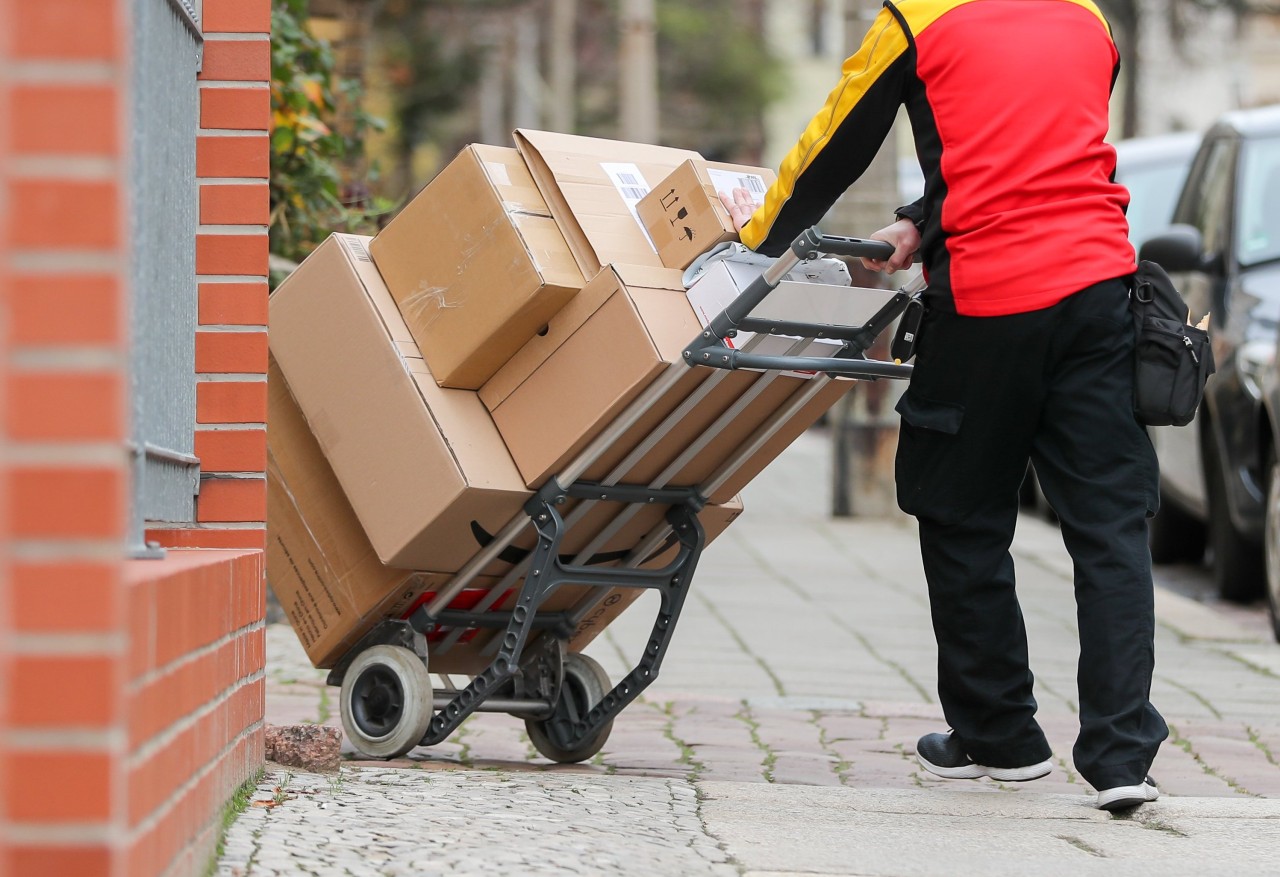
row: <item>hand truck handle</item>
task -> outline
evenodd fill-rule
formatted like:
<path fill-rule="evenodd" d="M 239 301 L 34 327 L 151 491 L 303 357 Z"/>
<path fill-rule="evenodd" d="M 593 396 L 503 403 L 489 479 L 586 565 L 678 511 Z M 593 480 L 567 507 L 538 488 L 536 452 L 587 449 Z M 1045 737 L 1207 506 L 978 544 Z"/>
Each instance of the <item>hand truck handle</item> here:
<path fill-rule="evenodd" d="M 755 355 L 728 348 L 723 339 L 740 329 L 778 334 L 805 334 L 814 327 L 786 321 L 769 321 L 751 318 L 751 313 L 802 259 L 813 258 L 823 252 L 879 259 L 891 257 L 894 247 L 886 242 L 843 237 L 824 236 L 816 226 L 805 230 L 775 262 L 741 292 L 736 299 L 710 321 L 707 327 L 683 352 L 684 361 L 690 366 L 699 365 L 728 369 L 753 368 L 818 371 L 856 377 L 910 377 L 911 366 L 868 361 L 860 357 L 881 332 L 907 308 L 923 288 L 923 281 L 914 282 L 902 290 L 862 327 L 827 327 L 826 337 L 841 338 L 850 343 L 839 357 L 796 357 Z"/>

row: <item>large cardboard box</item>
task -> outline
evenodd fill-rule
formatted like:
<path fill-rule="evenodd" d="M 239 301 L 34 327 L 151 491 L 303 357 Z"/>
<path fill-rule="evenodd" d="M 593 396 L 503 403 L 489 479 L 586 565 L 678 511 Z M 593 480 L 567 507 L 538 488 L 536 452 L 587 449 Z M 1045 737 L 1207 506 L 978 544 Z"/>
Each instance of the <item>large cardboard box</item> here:
<path fill-rule="evenodd" d="M 585 278 L 591 278 L 607 263 L 660 267 L 664 266 L 636 213 L 636 207 L 647 193 L 682 163 L 701 156 L 688 150 L 523 129 L 515 131 L 515 143 L 551 212 L 558 223 Z"/>
<path fill-rule="evenodd" d="M 427 364 L 441 387 L 477 389 L 514 353 L 578 292 L 584 281 L 565 240 L 516 149 L 474 145 L 466 148 L 374 238 L 369 250 Z"/>
<path fill-rule="evenodd" d="M 530 495 L 489 415 L 474 391 L 439 388 L 366 250 L 368 238 L 335 234 L 325 241 L 270 297 L 271 349 L 311 429 L 382 562 L 390 566 L 442 572 L 458 571 L 479 549 L 472 522 L 493 534 L 518 513 Z"/>
<path fill-rule="evenodd" d="M 719 195 L 723 194 L 733 201 L 735 190 L 743 189 L 758 206 L 777 177 L 768 169 L 706 161 L 694 159 L 684 162 L 638 203 L 636 211 L 665 266 L 683 269 L 716 244 L 738 240 L 738 234 Z"/>
<path fill-rule="evenodd" d="M 314 666 L 330 668 L 381 619 L 407 617 L 417 606 L 430 601 L 448 582 L 452 574 L 395 569 L 382 564 L 294 399 L 276 361 L 271 361 L 269 378 L 267 579 Z M 492 660 L 484 649 L 493 631 L 469 631 L 451 650 L 439 651 L 448 630 L 440 630 L 429 636 L 430 666 L 435 672 L 475 674 Z M 639 596 L 639 591 L 616 589 L 604 595 L 597 607 L 585 617 L 570 640 L 570 649 L 581 650 Z M 708 505 L 699 515 L 710 542 L 741 514 L 742 504 L 736 497 L 725 505 Z M 453 601 L 451 608 L 473 608 L 501 581 L 497 576 L 480 577 Z M 553 594 L 546 605 L 548 612 L 569 609 L 585 595 L 582 588 L 566 587 Z M 670 562 L 676 549 L 665 548 L 644 565 L 652 566 Z M 494 608 L 508 608 L 518 578 Z M 631 546 L 640 542 L 628 527 Z"/>
<path fill-rule="evenodd" d="M 682 363 L 681 351 L 701 329 L 683 288 L 645 286 L 664 274 L 623 264 L 607 267 L 582 290 L 581 300 L 599 304 L 539 362 L 522 363 L 530 369 L 523 376 L 499 373 L 513 388 L 495 403 L 492 414 L 527 484 L 541 484 L 560 471 L 673 363 Z M 630 483 L 662 482 L 690 486 L 700 484 L 717 470 L 730 453 L 773 416 L 804 393 L 809 382 L 784 375 L 739 372 L 724 374 L 708 368 L 688 368 L 687 374 L 585 474 L 587 478 L 602 478 L 611 472 L 706 380 L 714 387 L 687 412 L 668 436 L 629 466 L 624 480 Z M 812 397 L 788 418 L 782 429 L 709 498 L 721 503 L 733 495 L 853 385 L 842 379 L 815 386 Z M 705 429 L 723 417 L 724 428 L 684 465 L 670 472 L 673 463 Z"/>
<path fill-rule="evenodd" d="M 449 574 L 416 572 L 383 566 L 289 391 L 278 365 L 272 360 L 269 373 L 267 579 L 314 666 L 328 669 L 380 619 L 400 617 L 426 592 L 433 591 L 447 581 Z"/>

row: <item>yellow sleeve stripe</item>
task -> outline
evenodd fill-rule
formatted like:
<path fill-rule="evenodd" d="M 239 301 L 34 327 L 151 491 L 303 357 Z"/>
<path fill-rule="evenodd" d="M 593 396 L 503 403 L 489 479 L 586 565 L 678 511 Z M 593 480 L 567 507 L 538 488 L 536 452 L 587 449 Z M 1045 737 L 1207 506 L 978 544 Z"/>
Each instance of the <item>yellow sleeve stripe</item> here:
<path fill-rule="evenodd" d="M 783 208 L 794 192 L 797 179 L 811 164 L 868 90 L 892 63 L 905 53 L 908 47 L 908 39 L 888 9 L 882 9 L 858 52 L 844 62 L 841 80 L 830 94 L 823 108 L 810 122 L 799 140 L 782 161 L 777 179 L 766 194 L 764 203 L 741 230 L 741 241 L 754 250 L 765 240 Z"/>

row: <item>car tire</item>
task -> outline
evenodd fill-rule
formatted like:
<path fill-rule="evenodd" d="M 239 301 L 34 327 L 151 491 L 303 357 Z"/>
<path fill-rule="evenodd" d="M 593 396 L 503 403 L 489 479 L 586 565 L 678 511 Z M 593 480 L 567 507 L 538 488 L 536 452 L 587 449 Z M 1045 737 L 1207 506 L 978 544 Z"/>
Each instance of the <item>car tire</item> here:
<path fill-rule="evenodd" d="M 1248 602 L 1260 596 L 1264 591 L 1265 572 L 1262 548 L 1240 535 L 1231 520 L 1223 467 L 1215 443 L 1210 439 L 1206 444 L 1204 468 L 1206 480 L 1208 507 L 1208 539 L 1213 552 L 1212 569 L 1213 582 L 1221 597 L 1232 602 Z"/>
<path fill-rule="evenodd" d="M 1149 545 L 1153 563 L 1158 564 L 1187 563 L 1198 563 L 1204 558 L 1207 534 L 1205 525 L 1162 496 L 1159 511 L 1149 522 Z"/>
<path fill-rule="evenodd" d="M 1267 473 L 1267 496 L 1265 513 L 1264 550 L 1268 604 L 1273 634 L 1276 640 L 1280 643 L 1280 465 L 1277 461 L 1276 450 L 1273 446 L 1269 454 Z"/>

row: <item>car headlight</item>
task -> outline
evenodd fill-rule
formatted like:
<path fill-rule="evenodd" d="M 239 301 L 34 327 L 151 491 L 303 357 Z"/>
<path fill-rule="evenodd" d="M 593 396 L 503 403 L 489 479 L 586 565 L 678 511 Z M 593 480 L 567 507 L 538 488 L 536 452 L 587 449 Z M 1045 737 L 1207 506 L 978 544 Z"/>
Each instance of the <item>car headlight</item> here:
<path fill-rule="evenodd" d="M 1260 399 L 1262 394 L 1261 388 L 1266 374 L 1273 366 L 1276 350 L 1275 341 L 1255 340 L 1244 343 L 1236 352 L 1236 366 L 1245 389 L 1253 396 Z"/>

